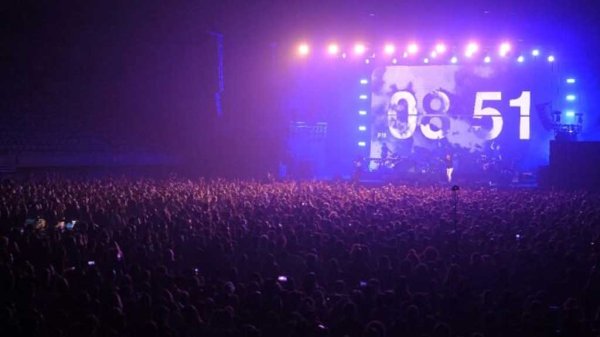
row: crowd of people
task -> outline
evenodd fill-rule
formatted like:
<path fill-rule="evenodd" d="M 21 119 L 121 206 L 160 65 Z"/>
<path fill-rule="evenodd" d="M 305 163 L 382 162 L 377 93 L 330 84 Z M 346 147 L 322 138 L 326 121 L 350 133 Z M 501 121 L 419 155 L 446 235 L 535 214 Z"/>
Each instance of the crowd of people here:
<path fill-rule="evenodd" d="M 204 336 L 325 336 L 338 337 L 431 336 L 597 336 L 600 332 L 600 197 L 594 193 L 519 189 L 506 190 L 395 186 L 366 187 L 336 182 L 269 182 L 168 179 L 107 179 L 74 181 L 55 179 L 0 182 L 0 335 L 5 336 L 168 336 L 179 337 Z"/>

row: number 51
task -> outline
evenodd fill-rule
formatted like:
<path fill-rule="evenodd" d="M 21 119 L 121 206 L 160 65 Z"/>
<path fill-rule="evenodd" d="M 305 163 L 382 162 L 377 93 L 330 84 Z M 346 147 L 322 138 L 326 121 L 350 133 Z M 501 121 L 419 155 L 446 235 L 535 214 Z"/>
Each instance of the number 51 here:
<path fill-rule="evenodd" d="M 503 126 L 503 121 L 502 114 L 496 108 L 483 106 L 484 101 L 500 101 L 502 98 L 502 92 L 476 92 L 473 118 L 480 119 L 486 116 L 490 117 L 492 121 L 492 128 L 484 135 L 485 139 L 491 140 L 497 138 L 501 133 Z M 519 133 L 519 138 L 525 140 L 530 138 L 530 115 L 531 95 L 531 91 L 522 91 L 521 96 L 515 99 L 509 101 L 510 107 L 520 107 Z"/>

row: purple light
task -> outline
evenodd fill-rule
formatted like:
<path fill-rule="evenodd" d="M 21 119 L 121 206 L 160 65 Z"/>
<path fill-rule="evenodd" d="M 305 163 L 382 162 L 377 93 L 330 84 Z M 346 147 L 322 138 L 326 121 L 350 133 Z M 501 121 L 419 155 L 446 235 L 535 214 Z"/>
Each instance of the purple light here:
<path fill-rule="evenodd" d="M 366 131 L 366 126 L 362 125 L 358 127 L 358 130 L 361 131 Z"/>
<path fill-rule="evenodd" d="M 395 50 L 395 46 L 392 44 L 386 44 L 384 47 L 384 52 L 386 55 L 390 55 L 394 54 Z"/>
<path fill-rule="evenodd" d="M 309 44 L 303 43 L 299 45 L 297 50 L 299 55 L 301 56 L 305 56 L 309 54 L 310 50 Z"/>
<path fill-rule="evenodd" d="M 477 43 L 472 42 L 468 44 L 465 51 L 465 55 L 466 57 L 470 57 L 474 55 L 479 49 L 479 47 Z"/>
<path fill-rule="evenodd" d="M 511 50 L 511 46 L 510 43 L 506 42 L 505 42 L 501 44 L 499 48 L 499 54 L 501 57 L 505 57 Z"/>
<path fill-rule="evenodd" d="M 364 147 L 366 146 L 366 142 L 362 141 L 359 141 L 358 144 L 359 147 Z"/>
<path fill-rule="evenodd" d="M 365 110 L 359 110 L 359 115 L 364 115 L 362 116 L 367 115 L 367 111 Z"/>
<path fill-rule="evenodd" d="M 486 56 L 484 59 L 484 63 L 489 63 L 491 62 L 491 58 L 490 56 Z"/>
<path fill-rule="evenodd" d="M 407 52 L 410 54 L 416 54 L 418 51 L 418 45 L 415 43 L 410 43 L 407 48 Z"/>
<path fill-rule="evenodd" d="M 520 55 L 517 59 L 517 62 L 522 63 L 524 62 L 524 56 Z"/>
<path fill-rule="evenodd" d="M 327 53 L 330 55 L 336 55 L 338 54 L 340 49 L 338 45 L 334 43 L 330 44 L 329 44 L 327 48 Z"/>
<path fill-rule="evenodd" d="M 450 60 L 450 61 L 452 64 L 456 64 L 458 62 L 458 58 L 455 56 L 453 56 Z"/>
<path fill-rule="evenodd" d="M 356 43 L 354 47 L 354 53 L 358 55 L 361 55 L 365 53 L 366 51 L 366 47 L 365 45 L 361 43 Z"/>
<path fill-rule="evenodd" d="M 538 49 L 534 49 L 531 54 L 535 57 L 540 55 L 540 51 Z"/>
<path fill-rule="evenodd" d="M 442 43 L 438 43 L 437 45 L 436 43 L 435 49 L 436 55 L 439 54 L 443 54 L 447 49 L 446 45 Z"/>

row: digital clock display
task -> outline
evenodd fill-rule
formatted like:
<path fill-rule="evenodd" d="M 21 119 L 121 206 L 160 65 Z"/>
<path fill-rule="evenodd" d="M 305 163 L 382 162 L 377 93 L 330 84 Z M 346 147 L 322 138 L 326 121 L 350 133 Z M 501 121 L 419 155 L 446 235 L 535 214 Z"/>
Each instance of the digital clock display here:
<path fill-rule="evenodd" d="M 462 153 L 464 158 L 476 158 L 478 154 L 485 154 L 491 150 L 515 168 L 533 168 L 547 162 L 548 142 L 552 136 L 552 120 L 547 108 L 557 96 L 557 75 L 549 64 L 511 64 L 507 63 L 494 64 L 437 65 L 425 66 L 390 66 L 377 68 L 372 72 L 371 117 L 371 158 L 379 158 L 384 143 L 392 155 L 403 157 L 436 156 L 449 152 L 456 154 Z"/>

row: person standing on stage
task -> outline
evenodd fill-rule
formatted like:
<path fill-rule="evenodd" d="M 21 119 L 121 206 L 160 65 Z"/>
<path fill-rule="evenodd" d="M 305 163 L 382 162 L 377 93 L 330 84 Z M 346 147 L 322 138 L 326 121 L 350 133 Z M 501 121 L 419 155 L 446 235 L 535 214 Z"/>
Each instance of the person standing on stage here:
<path fill-rule="evenodd" d="M 448 183 L 452 183 L 452 177 L 454 168 L 453 165 L 453 157 L 451 153 L 447 153 L 444 159 L 444 161 L 446 168 L 446 175 Z"/>

